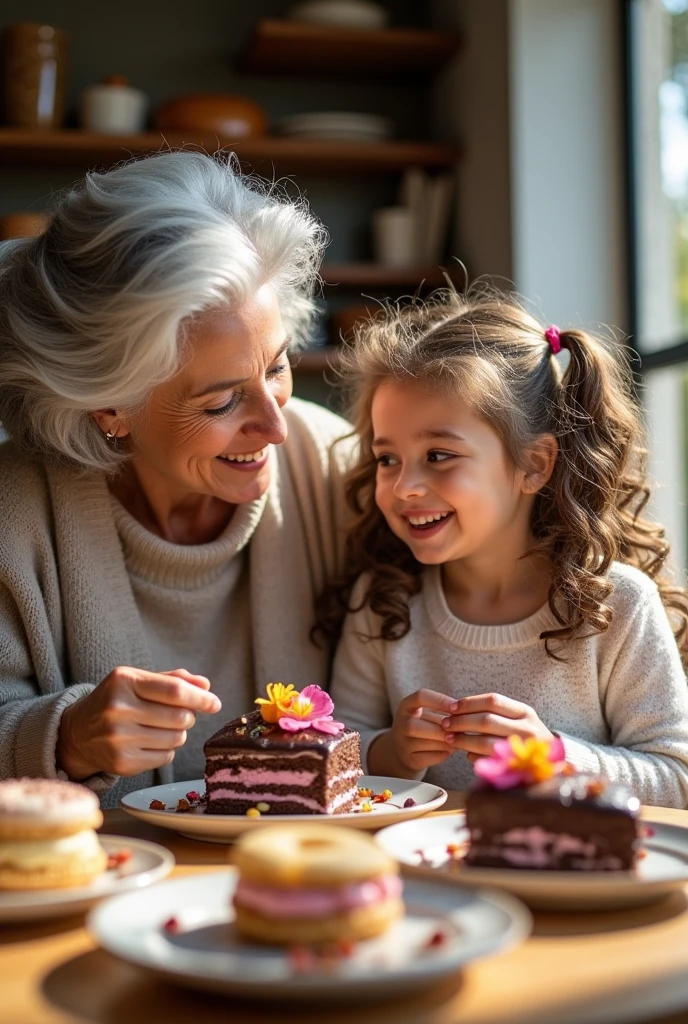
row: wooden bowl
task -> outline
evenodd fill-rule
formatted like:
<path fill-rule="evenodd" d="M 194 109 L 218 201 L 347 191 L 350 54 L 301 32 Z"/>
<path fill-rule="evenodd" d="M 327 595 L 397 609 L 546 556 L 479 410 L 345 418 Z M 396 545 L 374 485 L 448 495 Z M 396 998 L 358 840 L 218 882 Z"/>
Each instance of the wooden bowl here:
<path fill-rule="evenodd" d="M 6 240 L 40 236 L 49 224 L 49 216 L 41 213 L 15 212 L 0 216 L 0 240 Z"/>
<path fill-rule="evenodd" d="M 228 94 L 196 94 L 174 98 L 162 105 L 154 115 L 154 126 L 161 131 L 183 130 L 204 133 L 213 133 L 224 137 L 237 139 L 265 135 L 268 129 L 268 118 L 266 112 L 258 105 L 247 98 Z"/>

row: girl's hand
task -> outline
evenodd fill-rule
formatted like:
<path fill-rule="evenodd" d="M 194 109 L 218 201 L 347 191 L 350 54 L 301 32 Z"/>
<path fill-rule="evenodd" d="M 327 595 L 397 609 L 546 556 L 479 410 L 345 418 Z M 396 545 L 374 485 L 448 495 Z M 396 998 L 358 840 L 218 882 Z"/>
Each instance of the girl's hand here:
<path fill-rule="evenodd" d="M 92 691 L 67 708 L 62 715 L 56 752 L 58 765 L 70 778 L 77 781 L 98 772 L 127 776 L 157 768 L 173 761 L 175 750 L 185 743 L 188 730 L 193 727 L 197 713 L 215 713 L 221 709 L 221 702 L 210 690 L 210 680 L 181 669 L 157 673 L 126 667 L 117 667 Z"/>
<path fill-rule="evenodd" d="M 471 761 L 480 756 L 489 756 L 496 740 L 512 735 L 551 740 L 554 736 L 530 706 L 499 694 L 491 693 L 463 698 L 452 702 L 451 717 L 446 717 L 442 720 L 441 727 L 445 734 L 445 741 L 451 744 L 452 748 L 466 751 Z"/>
<path fill-rule="evenodd" d="M 448 744 L 448 735 L 443 729 L 442 721 L 450 721 L 445 717 L 451 713 L 456 703 L 453 699 L 441 693 L 426 689 L 421 689 L 403 699 L 397 709 L 391 730 L 396 754 L 402 765 L 414 772 L 419 772 L 428 767 L 442 762 L 451 755 L 453 747 Z"/>

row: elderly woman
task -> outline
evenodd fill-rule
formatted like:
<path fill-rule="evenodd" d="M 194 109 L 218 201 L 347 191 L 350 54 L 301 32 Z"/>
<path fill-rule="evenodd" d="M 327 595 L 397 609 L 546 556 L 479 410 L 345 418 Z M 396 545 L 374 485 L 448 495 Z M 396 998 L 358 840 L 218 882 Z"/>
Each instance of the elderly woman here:
<path fill-rule="evenodd" d="M 246 711 L 269 680 L 327 684 L 328 656 L 309 641 L 315 599 L 327 576 L 337 569 L 343 505 L 340 484 L 346 461 L 345 422 L 321 408 L 294 399 L 287 352 L 308 333 L 324 232 L 304 207 L 281 198 L 271 188 L 200 152 L 157 155 L 102 174 L 93 173 L 61 199 L 46 233 L 38 239 L 5 242 L 0 248 L 0 421 L 11 438 L 0 449 L 0 776 L 69 777 L 96 789 L 106 807 L 131 788 L 203 774 L 203 742 L 223 721 Z"/>

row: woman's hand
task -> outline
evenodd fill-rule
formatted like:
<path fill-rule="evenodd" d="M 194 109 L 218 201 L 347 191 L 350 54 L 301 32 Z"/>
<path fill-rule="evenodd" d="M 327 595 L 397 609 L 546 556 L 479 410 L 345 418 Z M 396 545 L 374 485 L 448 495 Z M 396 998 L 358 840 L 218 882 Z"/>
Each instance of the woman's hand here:
<path fill-rule="evenodd" d="M 474 761 L 479 756 L 489 756 L 495 741 L 511 735 L 549 740 L 554 738 L 553 734 L 541 721 L 532 707 L 499 694 L 492 693 L 466 697 L 452 702 L 451 716 L 443 718 L 441 725 L 446 741 L 451 743 L 452 748 L 466 751 L 470 760 Z"/>
<path fill-rule="evenodd" d="M 74 781 L 98 772 L 129 776 L 156 768 L 172 762 L 175 750 L 185 743 L 188 730 L 194 726 L 196 713 L 217 713 L 222 704 L 210 690 L 210 680 L 181 669 L 157 673 L 126 667 L 117 667 L 93 691 L 67 708 L 62 715 L 57 744 L 57 765 Z"/>

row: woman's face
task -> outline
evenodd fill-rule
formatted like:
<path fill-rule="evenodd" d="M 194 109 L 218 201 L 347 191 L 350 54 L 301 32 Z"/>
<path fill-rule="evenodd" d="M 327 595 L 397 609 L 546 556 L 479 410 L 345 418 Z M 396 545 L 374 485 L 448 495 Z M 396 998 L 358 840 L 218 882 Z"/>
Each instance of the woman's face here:
<path fill-rule="evenodd" d="M 146 407 L 130 418 L 120 417 L 117 422 L 129 430 L 128 441 L 137 473 L 165 488 L 172 499 L 183 500 L 190 495 L 208 495 L 234 505 L 254 500 L 265 492 L 270 482 L 270 446 L 283 443 L 288 431 L 281 410 L 292 393 L 292 378 L 286 350 L 288 341 L 274 290 L 264 285 L 250 301 L 235 311 L 218 311 L 199 318 L 189 329 L 184 368 L 172 379 L 155 388 Z"/>

